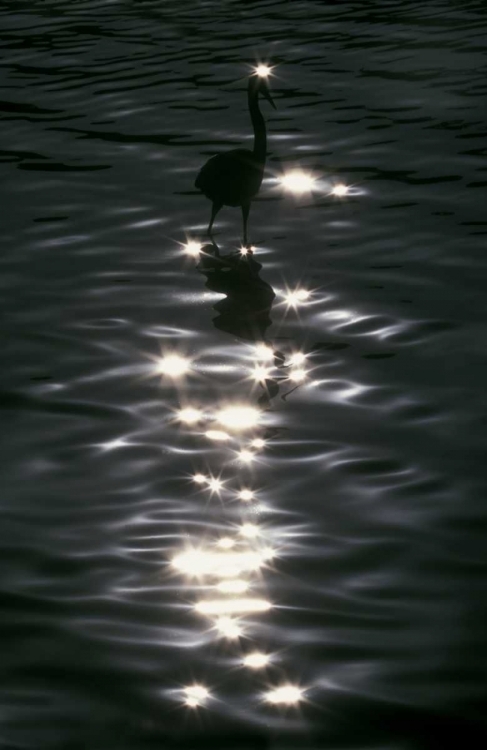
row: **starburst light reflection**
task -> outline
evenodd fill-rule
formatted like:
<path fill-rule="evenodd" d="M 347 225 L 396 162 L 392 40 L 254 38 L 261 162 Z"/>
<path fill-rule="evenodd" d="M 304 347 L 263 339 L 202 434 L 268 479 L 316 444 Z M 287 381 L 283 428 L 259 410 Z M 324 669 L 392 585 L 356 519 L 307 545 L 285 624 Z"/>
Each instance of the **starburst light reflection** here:
<path fill-rule="evenodd" d="M 291 355 L 290 360 L 290 364 L 294 366 L 298 366 L 303 364 L 306 360 L 306 355 L 302 352 L 296 352 Z"/>
<path fill-rule="evenodd" d="M 265 442 L 262 438 L 257 438 L 251 441 L 251 446 L 257 449 L 261 449 L 265 447 L 266 443 Z"/>
<path fill-rule="evenodd" d="M 253 539 L 259 536 L 260 532 L 259 527 L 254 524 L 250 523 L 245 523 L 240 527 L 239 531 L 241 535 L 249 539 Z"/>
<path fill-rule="evenodd" d="M 195 605 L 195 609 L 198 613 L 208 615 L 221 615 L 242 614 L 254 612 L 263 612 L 271 609 L 272 604 L 264 599 L 250 598 L 237 598 L 233 599 L 228 599 L 208 600 L 199 602 Z"/>
<path fill-rule="evenodd" d="M 257 669 L 262 668 L 267 665 L 269 661 L 269 657 L 265 654 L 260 652 L 254 652 L 247 655 L 243 660 L 244 665 L 253 669 Z"/>
<path fill-rule="evenodd" d="M 300 383 L 304 381 L 305 380 L 307 376 L 307 372 L 303 369 L 299 368 L 292 371 L 289 375 L 289 380 L 290 380 L 296 383 Z"/>
<path fill-rule="evenodd" d="M 201 420 L 203 416 L 203 412 L 200 410 L 191 407 L 187 407 L 179 411 L 177 416 L 180 421 L 186 424 L 194 424 Z"/>
<path fill-rule="evenodd" d="M 186 705 L 190 707 L 197 707 L 204 703 L 210 697 L 210 693 L 204 686 L 200 685 L 193 685 L 185 688 L 184 692 L 186 696 Z"/>
<path fill-rule="evenodd" d="M 188 240 L 183 246 L 184 252 L 189 255 L 193 257 L 199 257 L 202 247 L 201 243 L 193 240 Z"/>
<path fill-rule="evenodd" d="M 238 457 L 241 462 L 246 463 L 251 463 L 254 459 L 255 458 L 254 453 L 245 449 L 243 449 L 239 452 L 238 453 Z"/>
<path fill-rule="evenodd" d="M 230 436 L 226 432 L 219 430 L 210 430 L 205 433 L 205 436 L 209 439 L 215 441 L 226 441 L 230 439 Z"/>
<path fill-rule="evenodd" d="M 263 365 L 255 365 L 252 371 L 252 377 L 255 382 L 261 383 L 270 378 L 271 368 L 267 367 Z"/>
<path fill-rule="evenodd" d="M 274 354 L 272 348 L 264 344 L 258 344 L 255 348 L 255 354 L 256 358 L 265 361 L 273 359 Z"/>
<path fill-rule="evenodd" d="M 214 551 L 191 549 L 174 556 L 171 564 L 180 572 L 193 577 L 210 576 L 218 578 L 235 579 L 244 573 L 259 570 L 273 555 L 273 550 L 265 549 L 261 551 L 244 551 L 240 552 Z"/>
<path fill-rule="evenodd" d="M 239 594 L 244 593 L 248 590 L 249 586 L 248 582 L 241 579 L 235 579 L 233 580 L 225 580 L 221 581 L 217 584 L 215 588 L 221 593 L 228 594 Z"/>
<path fill-rule="evenodd" d="M 175 378 L 179 377 L 187 373 L 191 366 L 191 362 L 189 359 L 176 354 L 168 354 L 159 359 L 156 364 L 157 372 L 159 374 L 163 374 Z"/>
<path fill-rule="evenodd" d="M 289 684 L 287 684 L 266 693 L 265 700 L 270 703 L 275 704 L 296 705 L 303 697 L 303 690 L 296 686 Z"/>
<path fill-rule="evenodd" d="M 222 635 L 230 639 L 236 639 L 242 635 L 242 629 L 236 620 L 230 617 L 226 616 L 222 616 L 217 619 L 215 623 L 215 629 Z"/>
<path fill-rule="evenodd" d="M 300 170 L 295 170 L 284 175 L 280 180 L 281 184 L 284 188 L 297 195 L 301 195 L 311 191 L 315 182 L 315 178 L 308 174 Z"/>
<path fill-rule="evenodd" d="M 212 493 L 216 493 L 219 494 L 223 487 L 223 481 L 217 478 L 212 477 L 214 478 L 209 479 L 207 483 L 208 484 L 208 488 Z"/>
<path fill-rule="evenodd" d="M 299 304 L 304 302 L 308 300 L 310 296 L 310 292 L 303 288 L 299 288 L 295 290 L 287 290 L 284 298 L 285 298 L 286 303 L 290 306 L 296 307 Z"/>
<path fill-rule="evenodd" d="M 336 184 L 332 189 L 332 194 L 337 196 L 340 197 L 347 195 L 349 190 L 347 185 L 342 184 Z"/>
<path fill-rule="evenodd" d="M 222 537 L 222 538 L 218 540 L 217 545 L 219 548 L 224 549 L 230 549 L 234 547 L 235 545 L 235 540 L 234 540 L 229 537 Z"/>
<path fill-rule="evenodd" d="M 244 501 L 249 501 L 253 499 L 254 499 L 254 494 L 251 490 L 247 489 L 241 490 L 238 496 L 239 498 L 240 499 Z"/>
<path fill-rule="evenodd" d="M 203 484 L 207 482 L 207 478 L 206 476 L 200 473 L 196 473 L 198 474 L 193 475 L 193 481 L 197 483 L 198 484 Z"/>
<path fill-rule="evenodd" d="M 255 74 L 261 77 L 267 77 L 271 75 L 272 69 L 272 68 L 264 64 L 258 64 L 254 69 Z"/>
<path fill-rule="evenodd" d="M 260 415 L 260 411 L 254 407 L 250 406 L 232 406 L 221 410 L 216 416 L 218 421 L 224 426 L 230 429 L 237 430 L 244 430 L 254 427 L 258 423 Z"/>

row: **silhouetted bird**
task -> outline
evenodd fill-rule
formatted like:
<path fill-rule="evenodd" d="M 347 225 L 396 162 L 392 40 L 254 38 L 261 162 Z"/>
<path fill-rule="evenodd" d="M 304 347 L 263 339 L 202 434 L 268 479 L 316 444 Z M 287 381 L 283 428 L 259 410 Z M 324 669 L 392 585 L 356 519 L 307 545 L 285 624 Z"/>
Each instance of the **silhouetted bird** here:
<path fill-rule="evenodd" d="M 213 203 L 208 231 L 208 235 L 212 238 L 212 227 L 216 216 L 223 205 L 232 206 L 241 206 L 243 215 L 244 245 L 248 247 L 247 224 L 251 201 L 259 191 L 263 177 L 266 158 L 266 131 L 264 119 L 260 111 L 258 99 L 260 93 L 275 107 L 264 75 L 253 74 L 248 81 L 248 102 L 254 133 L 254 147 L 252 151 L 245 149 L 237 149 L 214 156 L 203 166 L 198 175 L 194 185 Z"/>

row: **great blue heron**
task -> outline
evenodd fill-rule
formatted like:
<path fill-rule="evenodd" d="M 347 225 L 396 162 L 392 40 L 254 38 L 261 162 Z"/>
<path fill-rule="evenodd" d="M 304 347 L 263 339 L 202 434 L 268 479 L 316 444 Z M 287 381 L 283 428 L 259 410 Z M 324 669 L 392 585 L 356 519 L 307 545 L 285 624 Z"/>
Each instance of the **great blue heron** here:
<path fill-rule="evenodd" d="M 212 227 L 216 216 L 223 205 L 236 207 L 241 206 L 243 219 L 244 245 L 248 247 L 247 224 L 251 200 L 257 195 L 262 182 L 266 158 L 266 129 L 264 119 L 259 108 L 259 93 L 276 109 L 269 90 L 267 80 L 270 70 L 267 66 L 259 66 L 249 78 L 248 85 L 248 104 L 254 132 L 254 146 L 252 151 L 245 149 L 235 149 L 215 156 L 208 160 L 197 176 L 195 184 L 212 203 L 211 217 L 208 228 L 208 234 L 212 239 Z"/>

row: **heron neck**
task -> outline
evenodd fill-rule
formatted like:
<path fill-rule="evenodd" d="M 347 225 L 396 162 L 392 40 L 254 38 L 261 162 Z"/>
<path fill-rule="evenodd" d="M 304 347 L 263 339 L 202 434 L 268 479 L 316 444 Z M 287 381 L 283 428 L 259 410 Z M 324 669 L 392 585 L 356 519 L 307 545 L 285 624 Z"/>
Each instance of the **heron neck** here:
<path fill-rule="evenodd" d="M 248 101 L 249 107 L 254 133 L 254 145 L 253 152 L 255 159 L 263 165 L 265 164 L 266 158 L 266 131 L 265 122 L 259 108 L 258 99 L 258 93 L 249 90 Z"/>

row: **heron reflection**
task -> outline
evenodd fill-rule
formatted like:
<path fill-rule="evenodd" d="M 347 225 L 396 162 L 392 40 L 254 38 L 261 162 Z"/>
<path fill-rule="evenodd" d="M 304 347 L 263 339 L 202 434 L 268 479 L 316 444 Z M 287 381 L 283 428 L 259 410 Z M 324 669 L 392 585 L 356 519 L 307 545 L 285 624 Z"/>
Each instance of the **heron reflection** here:
<path fill-rule="evenodd" d="M 246 341 L 257 342 L 265 342 L 267 329 L 272 324 L 271 315 L 272 305 L 276 296 L 272 287 L 260 277 L 262 266 L 252 255 L 243 257 L 236 255 L 216 256 L 214 246 L 208 245 L 204 247 L 197 269 L 206 277 L 206 288 L 225 295 L 225 299 L 220 300 L 213 306 L 218 315 L 213 321 L 216 328 Z"/>
<path fill-rule="evenodd" d="M 271 285 L 260 277 L 262 266 L 251 253 L 243 257 L 238 254 L 221 256 L 216 254 L 215 245 L 205 245 L 196 269 L 206 277 L 206 288 L 226 295 L 212 307 L 218 314 L 213 320 L 214 327 L 248 342 L 256 343 L 256 359 L 273 360 L 274 367 L 283 367 L 285 360 L 284 355 L 269 343 L 267 332 L 272 323 L 271 312 L 276 295 Z M 257 363 L 255 374 L 260 374 L 256 380 L 264 391 L 258 402 L 262 408 L 266 408 L 279 391 L 277 380 L 270 375 L 270 368 L 264 368 Z"/>
<path fill-rule="evenodd" d="M 237 149 L 214 156 L 206 162 L 196 178 L 195 185 L 212 203 L 211 215 L 207 233 L 212 239 L 212 228 L 216 216 L 223 206 L 242 207 L 244 245 L 248 247 L 247 224 L 251 201 L 258 194 L 263 178 L 267 150 L 265 122 L 259 107 L 259 95 L 263 96 L 276 109 L 266 80 L 271 70 L 266 66 L 259 66 L 248 79 L 248 105 L 254 132 L 254 146 L 252 151 L 245 149 Z"/>

